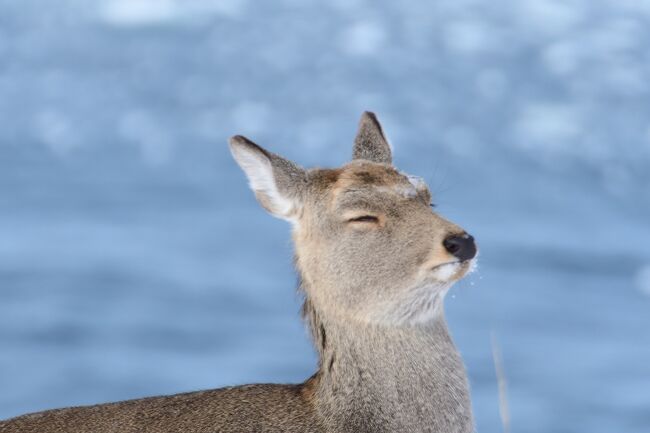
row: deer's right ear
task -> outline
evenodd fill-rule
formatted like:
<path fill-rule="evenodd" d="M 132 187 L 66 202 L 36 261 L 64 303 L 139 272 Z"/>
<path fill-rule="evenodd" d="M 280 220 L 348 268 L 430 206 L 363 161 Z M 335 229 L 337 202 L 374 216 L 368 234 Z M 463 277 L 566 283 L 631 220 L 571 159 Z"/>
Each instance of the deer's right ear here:
<path fill-rule="evenodd" d="M 353 154 L 353 159 L 364 159 L 379 163 L 392 164 L 392 151 L 388 141 L 385 136 L 382 127 L 374 113 L 366 111 L 362 114 L 357 135 L 355 139 Z"/>
<path fill-rule="evenodd" d="M 301 197 L 305 189 L 306 181 L 306 174 L 304 170 L 295 164 L 277 155 L 267 151 L 243 136 L 232 136 L 229 141 L 231 153 L 248 178 L 250 187 L 254 192 L 260 204 L 270 213 L 275 216 L 292 222 L 296 222 L 301 203 Z"/>

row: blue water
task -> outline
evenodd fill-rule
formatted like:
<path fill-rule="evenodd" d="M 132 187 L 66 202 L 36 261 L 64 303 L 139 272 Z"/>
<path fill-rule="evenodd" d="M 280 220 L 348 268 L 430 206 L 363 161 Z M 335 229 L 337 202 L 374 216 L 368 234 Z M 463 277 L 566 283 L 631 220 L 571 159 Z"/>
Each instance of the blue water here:
<path fill-rule="evenodd" d="M 298 382 L 315 369 L 315 357 L 298 316 L 300 300 L 296 293 L 288 225 L 263 213 L 225 146 L 228 135 L 243 134 L 303 165 L 337 166 L 347 160 L 359 115 L 365 108 L 377 112 L 394 146 L 397 166 L 430 182 L 439 211 L 474 234 L 481 246 L 480 270 L 454 288 L 447 299 L 447 316 L 470 373 L 478 432 L 501 432 L 490 336 L 493 332 L 502 350 L 513 432 L 648 432 L 650 428 L 650 84 L 650 4 L 646 1 L 388 1 L 114 0 L 0 1 L 0 418 L 55 407 L 86 404 L 251 382 Z"/>

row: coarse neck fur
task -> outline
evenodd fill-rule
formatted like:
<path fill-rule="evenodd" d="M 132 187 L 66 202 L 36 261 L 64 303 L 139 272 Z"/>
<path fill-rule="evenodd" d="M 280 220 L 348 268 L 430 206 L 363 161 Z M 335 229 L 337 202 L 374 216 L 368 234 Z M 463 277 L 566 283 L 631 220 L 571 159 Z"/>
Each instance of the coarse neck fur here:
<path fill-rule="evenodd" d="M 469 433 L 473 431 L 473 423 L 467 378 L 461 358 L 449 335 L 442 308 L 437 316 L 427 323 L 400 327 L 358 322 L 350 319 L 344 324 L 341 317 L 329 317 L 321 312 L 307 298 L 303 311 L 311 329 L 319 354 L 319 370 L 310 382 L 314 398 L 318 400 L 319 411 L 329 431 L 362 433 L 396 432 L 411 433 L 422 432 Z"/>

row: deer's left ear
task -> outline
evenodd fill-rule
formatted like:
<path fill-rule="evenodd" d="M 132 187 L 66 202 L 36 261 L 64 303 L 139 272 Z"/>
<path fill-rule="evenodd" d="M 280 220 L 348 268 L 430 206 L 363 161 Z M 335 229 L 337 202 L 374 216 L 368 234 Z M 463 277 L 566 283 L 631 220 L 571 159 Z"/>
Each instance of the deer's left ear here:
<path fill-rule="evenodd" d="M 306 186 L 306 174 L 304 170 L 290 161 L 268 151 L 242 136 L 235 136 L 229 139 L 230 150 L 234 158 L 245 173 L 259 203 L 270 213 L 274 216 L 293 222 L 297 220 L 299 210 L 302 202 L 301 198 Z"/>
<path fill-rule="evenodd" d="M 375 114 L 370 112 L 363 112 L 354 145 L 353 159 L 363 159 L 379 163 L 392 164 L 392 153 L 391 148 L 384 134 L 381 126 Z"/>

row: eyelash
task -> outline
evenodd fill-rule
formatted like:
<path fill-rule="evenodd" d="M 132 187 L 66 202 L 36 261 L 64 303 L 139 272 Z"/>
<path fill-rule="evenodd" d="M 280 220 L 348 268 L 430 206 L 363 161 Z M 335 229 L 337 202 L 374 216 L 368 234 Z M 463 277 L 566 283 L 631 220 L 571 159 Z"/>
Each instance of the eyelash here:
<path fill-rule="evenodd" d="M 364 222 L 377 223 L 379 222 L 379 218 L 371 215 L 365 215 L 358 217 L 349 219 L 348 222 Z M 430 203 L 429 205 L 432 209 L 438 206 L 434 203 Z"/>
<path fill-rule="evenodd" d="M 367 222 L 376 223 L 380 220 L 377 217 L 369 215 L 366 215 L 355 218 L 349 219 L 348 222 Z"/>

